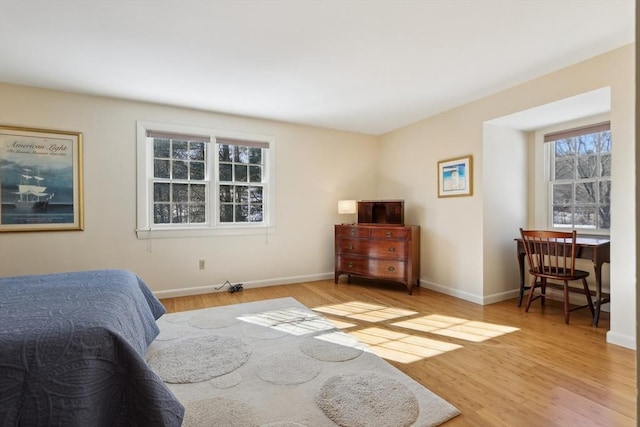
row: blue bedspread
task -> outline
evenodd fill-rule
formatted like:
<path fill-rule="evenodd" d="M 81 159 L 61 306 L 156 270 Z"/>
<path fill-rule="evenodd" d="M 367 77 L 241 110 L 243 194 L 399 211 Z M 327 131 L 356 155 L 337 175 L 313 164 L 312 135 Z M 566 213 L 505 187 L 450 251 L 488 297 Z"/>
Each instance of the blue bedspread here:
<path fill-rule="evenodd" d="M 180 426 L 185 409 L 144 360 L 147 347 L 159 333 L 155 320 L 165 313 L 165 309 L 142 280 L 132 273 L 120 270 L 101 270 L 84 272 L 0 278 L 0 426 Z"/>

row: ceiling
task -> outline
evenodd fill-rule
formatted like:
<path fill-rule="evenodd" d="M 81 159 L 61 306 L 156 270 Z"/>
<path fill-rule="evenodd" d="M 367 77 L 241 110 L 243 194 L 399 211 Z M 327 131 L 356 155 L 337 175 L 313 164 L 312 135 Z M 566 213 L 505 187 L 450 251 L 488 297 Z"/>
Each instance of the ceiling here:
<path fill-rule="evenodd" d="M 251 1 L 139 0 L 0 0 L 0 82 L 144 101 L 378 135 L 635 41 L 634 0 L 536 0 L 328 1 L 313 0 Z"/>

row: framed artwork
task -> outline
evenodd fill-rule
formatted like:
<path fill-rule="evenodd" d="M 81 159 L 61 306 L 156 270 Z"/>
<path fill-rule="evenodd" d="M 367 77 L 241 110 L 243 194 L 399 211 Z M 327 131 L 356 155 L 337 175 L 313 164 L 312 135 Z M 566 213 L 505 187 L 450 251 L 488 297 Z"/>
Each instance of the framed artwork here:
<path fill-rule="evenodd" d="M 472 155 L 445 160 L 438 162 L 438 197 L 452 197 L 471 196 L 473 193 L 473 182 Z"/>
<path fill-rule="evenodd" d="M 34 231 L 83 230 L 82 133 L 7 126 L 0 126 L 0 232 Z"/>

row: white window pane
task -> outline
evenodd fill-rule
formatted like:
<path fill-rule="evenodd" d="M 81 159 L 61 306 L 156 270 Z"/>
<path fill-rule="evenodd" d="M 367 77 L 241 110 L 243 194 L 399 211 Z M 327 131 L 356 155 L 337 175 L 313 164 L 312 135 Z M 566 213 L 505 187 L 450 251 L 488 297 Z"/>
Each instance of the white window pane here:
<path fill-rule="evenodd" d="M 240 165 L 236 164 L 234 167 L 234 181 L 239 182 L 247 182 L 248 176 L 248 167 L 245 165 Z"/>
<path fill-rule="evenodd" d="M 189 179 L 192 180 L 204 180 L 205 178 L 205 162 L 195 161 L 194 162 L 190 162 L 189 168 L 190 166 Z"/>
<path fill-rule="evenodd" d="M 573 192 L 573 184 L 553 184 L 553 204 L 558 205 L 562 204 L 567 205 L 572 204 L 574 199 Z"/>
<path fill-rule="evenodd" d="M 154 204 L 154 224 L 165 224 L 170 223 L 170 204 L 166 203 L 161 204 Z"/>
<path fill-rule="evenodd" d="M 595 182 L 581 182 L 582 183 L 576 183 L 575 205 L 596 204 L 596 189 Z"/>
<path fill-rule="evenodd" d="M 230 164 L 222 164 L 222 162 L 219 166 L 219 181 L 229 182 L 233 180 L 233 172 L 232 165 Z"/>
<path fill-rule="evenodd" d="M 222 204 L 220 207 L 220 222 L 225 223 L 232 223 L 233 221 L 233 205 L 231 204 Z"/>
<path fill-rule="evenodd" d="M 206 204 L 190 204 L 189 223 L 202 223 L 206 222 Z"/>
<path fill-rule="evenodd" d="M 188 163 L 183 161 L 172 161 L 172 179 L 179 179 L 183 180 L 188 178 Z"/>
<path fill-rule="evenodd" d="M 159 158 L 166 158 L 166 159 L 170 158 L 170 143 L 169 139 L 160 139 L 156 138 L 154 141 L 154 157 Z"/>
<path fill-rule="evenodd" d="M 172 184 L 172 202 L 188 202 L 189 198 L 188 188 L 188 184 Z"/>
<path fill-rule="evenodd" d="M 154 159 L 154 177 L 157 178 L 166 178 L 166 179 L 170 178 L 170 160 Z"/>
<path fill-rule="evenodd" d="M 560 158 L 556 159 L 555 164 L 555 180 L 562 180 L 575 179 L 575 157 L 570 157 L 568 158 Z"/>
<path fill-rule="evenodd" d="M 597 218 L 595 206 L 587 206 L 583 207 L 576 207 L 575 211 L 574 220 L 574 226 L 582 228 L 596 228 L 596 218 Z"/>
<path fill-rule="evenodd" d="M 172 223 L 177 224 L 184 224 L 188 223 L 189 215 L 189 204 L 172 204 Z"/>
<path fill-rule="evenodd" d="M 573 212 L 571 206 L 553 206 L 553 226 L 571 226 L 573 223 Z"/>
<path fill-rule="evenodd" d="M 154 202 L 170 202 L 170 183 L 154 183 Z"/>
<path fill-rule="evenodd" d="M 188 145 L 188 141 L 172 140 L 171 157 L 175 159 L 181 159 L 185 160 L 188 159 L 189 155 Z"/>

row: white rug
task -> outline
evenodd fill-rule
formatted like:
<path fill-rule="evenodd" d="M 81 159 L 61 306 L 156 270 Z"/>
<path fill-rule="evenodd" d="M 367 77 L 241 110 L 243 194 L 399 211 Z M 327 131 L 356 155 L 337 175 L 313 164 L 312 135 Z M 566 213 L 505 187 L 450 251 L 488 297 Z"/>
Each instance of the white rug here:
<path fill-rule="evenodd" d="M 331 426 L 364 427 L 436 426 L 460 414 L 457 409 L 371 352 L 354 338 L 340 331 L 330 321 L 291 298 L 275 299 L 164 315 L 158 322 L 161 332 L 146 354 L 149 363 L 186 407 L 184 426 L 267 427 Z"/>

